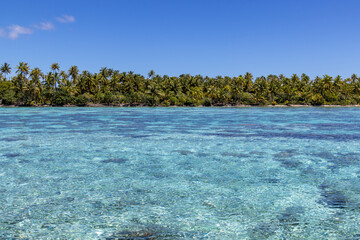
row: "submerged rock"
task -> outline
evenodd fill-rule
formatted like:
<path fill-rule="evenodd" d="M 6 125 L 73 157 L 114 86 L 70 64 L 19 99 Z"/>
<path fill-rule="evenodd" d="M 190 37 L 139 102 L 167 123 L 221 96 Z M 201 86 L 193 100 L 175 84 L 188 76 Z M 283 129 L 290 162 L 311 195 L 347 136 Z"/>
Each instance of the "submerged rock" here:
<path fill-rule="evenodd" d="M 22 154 L 16 153 L 6 153 L 2 155 L 8 158 L 14 158 L 19 156 Z"/>
<path fill-rule="evenodd" d="M 278 217 L 279 222 L 283 225 L 290 226 L 295 226 L 300 224 L 300 217 L 305 211 L 303 207 L 299 206 L 292 206 L 294 207 L 290 207 L 286 208 L 285 212 L 281 213 Z"/>
<path fill-rule="evenodd" d="M 252 155 L 256 155 L 261 156 L 267 154 L 265 152 L 259 151 L 251 151 L 250 154 Z"/>
<path fill-rule="evenodd" d="M 17 141 L 26 140 L 26 138 L 24 137 L 8 137 L 6 138 L 2 138 L 1 141 L 5 141 L 10 142 Z"/>
<path fill-rule="evenodd" d="M 360 158 L 358 153 L 351 152 L 347 153 L 342 153 L 344 152 L 334 154 L 329 152 L 317 152 L 310 155 L 321 158 L 325 160 L 329 163 L 328 169 L 335 170 L 339 169 L 340 168 L 359 164 L 360 162 Z"/>
<path fill-rule="evenodd" d="M 326 190 L 322 192 L 321 197 L 322 195 L 321 201 L 331 208 L 346 208 L 347 202 L 348 204 L 348 199 L 344 194 L 339 191 L 333 190 Z"/>
<path fill-rule="evenodd" d="M 278 183 L 282 180 L 275 178 L 266 178 L 262 180 L 264 180 L 264 182 L 273 184 Z"/>
<path fill-rule="evenodd" d="M 289 158 L 294 156 L 298 154 L 297 153 L 296 150 L 292 149 L 287 149 L 289 150 L 281 151 L 273 155 L 274 158 L 277 159 Z"/>
<path fill-rule="evenodd" d="M 259 223 L 259 224 L 255 226 L 255 227 L 248 230 L 248 232 L 251 240 L 252 239 L 265 239 L 269 238 L 275 234 L 277 229 L 275 225 L 271 223 Z"/>
<path fill-rule="evenodd" d="M 296 160 L 284 160 L 280 161 L 282 166 L 285 168 L 290 169 L 295 169 L 301 166 L 302 164 L 302 163 Z"/>
<path fill-rule="evenodd" d="M 186 155 L 193 154 L 193 152 L 188 150 L 174 150 L 176 151 L 172 151 L 175 152 L 180 153 L 182 155 Z"/>
<path fill-rule="evenodd" d="M 144 228 L 143 230 L 127 230 L 116 232 L 109 236 L 104 239 L 109 240 L 159 240 L 170 239 L 168 240 L 184 239 L 185 235 L 189 235 L 182 232 L 178 232 L 168 228 L 159 226 L 155 226 L 155 227 Z"/>
<path fill-rule="evenodd" d="M 26 159 L 22 159 L 24 160 L 20 160 L 19 163 L 29 163 L 30 161 Z"/>
<path fill-rule="evenodd" d="M 359 159 L 359 155 L 356 153 L 340 153 L 335 157 L 328 160 L 336 167 L 345 167 L 358 164 L 360 162 Z"/>
<path fill-rule="evenodd" d="M 249 155 L 242 153 L 241 153 L 225 152 L 221 154 L 224 156 L 228 156 L 235 157 L 244 158 L 249 157 Z"/>
<path fill-rule="evenodd" d="M 303 164 L 299 161 L 292 158 L 297 155 L 299 154 L 293 149 L 287 149 L 289 150 L 282 151 L 273 155 L 274 160 L 275 160 L 281 163 L 281 166 L 288 169 L 294 169 L 298 168 Z"/>
<path fill-rule="evenodd" d="M 114 163 L 121 164 L 127 162 L 128 160 L 124 158 L 111 158 L 109 159 L 101 161 L 104 163 Z"/>
<path fill-rule="evenodd" d="M 111 236 L 106 238 L 106 240 L 118 240 L 122 239 L 131 240 L 149 240 L 156 239 L 153 233 L 150 232 L 146 230 L 143 230 L 139 231 L 123 231 L 115 233 Z"/>
<path fill-rule="evenodd" d="M 326 183 L 324 183 L 319 186 L 319 189 L 321 189 L 321 198 L 319 202 L 320 203 L 325 205 L 329 207 L 330 208 L 340 208 L 338 209 L 346 208 L 349 202 L 349 199 L 341 192 L 337 190 L 333 189 L 331 185 Z"/>
<path fill-rule="evenodd" d="M 55 159 L 49 158 L 42 158 L 38 161 L 43 162 L 50 162 L 55 161 Z"/>
<path fill-rule="evenodd" d="M 201 153 L 203 152 L 197 154 L 197 156 L 201 157 L 206 157 L 211 155 L 207 153 Z"/>

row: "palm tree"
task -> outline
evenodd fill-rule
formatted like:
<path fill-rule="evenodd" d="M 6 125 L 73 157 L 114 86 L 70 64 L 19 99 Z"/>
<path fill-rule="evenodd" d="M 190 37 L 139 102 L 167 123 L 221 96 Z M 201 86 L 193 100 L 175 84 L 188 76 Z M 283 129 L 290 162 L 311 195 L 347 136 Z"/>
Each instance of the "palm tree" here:
<path fill-rule="evenodd" d="M 239 102 L 241 105 L 241 95 L 243 91 L 243 87 L 244 79 L 242 75 L 240 75 L 240 76 L 232 80 L 233 86 L 231 87 L 232 91 L 232 94 L 235 105 L 236 104 Z"/>
<path fill-rule="evenodd" d="M 0 70 L 5 76 L 5 81 L 6 79 L 6 75 L 11 73 L 11 68 L 9 64 L 5 62 L 1 67 Z"/>
<path fill-rule="evenodd" d="M 40 79 L 43 75 L 43 74 L 39 68 L 34 68 L 30 73 L 31 81 L 30 79 L 30 84 L 32 87 L 34 91 L 35 101 L 36 106 L 37 104 L 37 100 L 41 90 L 41 83 Z"/>
<path fill-rule="evenodd" d="M 103 92 L 109 91 L 108 90 L 108 85 L 110 84 L 109 82 L 109 78 L 111 75 L 113 71 L 112 69 L 109 69 L 105 67 L 102 67 L 99 72 L 101 85 L 102 85 L 101 87 L 103 88 Z"/>
<path fill-rule="evenodd" d="M 56 85 L 58 81 L 58 75 L 56 74 L 58 70 L 59 72 L 60 68 L 58 63 L 57 63 L 53 63 L 51 66 L 51 70 L 53 71 L 54 77 L 54 86 L 53 84 L 54 88 L 54 93 L 56 90 Z"/>
<path fill-rule="evenodd" d="M 66 86 L 70 85 L 70 83 L 68 79 L 68 75 L 65 71 L 61 71 L 60 74 L 61 80 L 60 78 L 59 84 L 62 86 Z"/>
<path fill-rule="evenodd" d="M 73 85 L 76 84 L 76 81 L 79 74 L 79 70 L 77 66 L 73 65 L 73 67 L 72 65 L 68 71 L 69 76 L 72 78 L 72 83 Z"/>
<path fill-rule="evenodd" d="M 17 73 L 19 74 L 21 85 L 21 91 L 23 95 L 23 103 L 25 102 L 24 85 L 25 79 L 26 81 L 26 76 L 29 72 L 30 67 L 29 69 L 28 63 L 22 62 L 20 62 L 18 66 L 15 68 L 17 69 L 16 72 Z"/>
<path fill-rule="evenodd" d="M 252 90 L 253 80 L 253 75 L 251 73 L 247 72 L 244 77 L 244 91 L 246 92 L 250 92 Z"/>
<path fill-rule="evenodd" d="M 151 78 L 154 76 L 155 76 L 155 71 L 154 70 L 150 70 L 149 74 L 148 72 L 148 77 Z"/>
<path fill-rule="evenodd" d="M 80 76 L 79 81 L 79 88 L 82 94 L 86 93 L 90 93 L 91 94 L 95 92 L 96 85 L 95 81 L 95 77 L 89 72 L 85 70 L 84 70 Z"/>

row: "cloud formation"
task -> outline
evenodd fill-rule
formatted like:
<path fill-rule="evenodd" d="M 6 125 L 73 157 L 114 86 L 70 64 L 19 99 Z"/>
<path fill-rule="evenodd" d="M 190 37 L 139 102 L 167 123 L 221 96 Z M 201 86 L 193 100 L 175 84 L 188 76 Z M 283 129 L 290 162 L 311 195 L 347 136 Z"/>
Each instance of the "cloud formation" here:
<path fill-rule="evenodd" d="M 21 35 L 29 34 L 33 34 L 35 29 L 36 30 L 42 30 L 44 31 L 51 30 L 55 29 L 55 25 L 51 22 L 40 22 L 39 24 L 35 24 L 31 25 L 31 28 L 26 27 L 15 24 L 8 26 L 5 28 L 0 28 L 0 38 L 3 38 L 16 39 Z M 75 17 L 73 16 L 68 15 L 64 15 L 56 18 L 57 21 L 61 23 L 71 23 L 75 21 Z"/>
<path fill-rule="evenodd" d="M 32 34 L 33 32 L 33 30 L 29 28 L 24 27 L 19 25 L 10 25 L 12 26 L 8 26 L 9 31 L 8 36 L 8 37 L 12 39 L 16 39 L 22 34 Z"/>
<path fill-rule="evenodd" d="M 55 29 L 55 26 L 50 22 L 42 22 L 39 24 L 33 26 L 36 28 L 42 30 L 50 30 Z"/>
<path fill-rule="evenodd" d="M 71 23 L 75 21 L 75 17 L 73 16 L 68 15 L 64 15 L 61 17 L 57 17 L 56 20 L 61 23 Z"/>

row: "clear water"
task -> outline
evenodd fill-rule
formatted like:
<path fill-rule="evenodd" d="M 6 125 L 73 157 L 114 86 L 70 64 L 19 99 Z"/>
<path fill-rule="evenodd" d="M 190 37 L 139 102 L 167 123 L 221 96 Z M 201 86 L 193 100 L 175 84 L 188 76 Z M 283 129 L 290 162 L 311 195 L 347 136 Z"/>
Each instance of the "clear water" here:
<path fill-rule="evenodd" d="M 0 239 L 344 239 L 360 239 L 360 109 L 356 108 L 0 108 Z"/>

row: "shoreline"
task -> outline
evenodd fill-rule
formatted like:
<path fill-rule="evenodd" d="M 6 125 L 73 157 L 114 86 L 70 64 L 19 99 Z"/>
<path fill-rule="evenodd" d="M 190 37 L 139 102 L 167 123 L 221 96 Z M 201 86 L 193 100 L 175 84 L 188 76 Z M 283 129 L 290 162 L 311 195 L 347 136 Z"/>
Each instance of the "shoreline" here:
<path fill-rule="evenodd" d="M 319 106 L 311 105 L 302 105 L 298 104 L 282 105 L 247 105 L 243 104 L 233 105 L 228 104 L 226 105 L 219 105 L 205 106 L 201 105 L 197 106 L 175 106 L 177 105 L 171 106 L 151 106 L 140 104 L 119 104 L 115 105 L 97 104 L 88 104 L 83 106 L 73 105 L 65 105 L 61 106 L 51 105 L 36 105 L 32 106 L 18 105 L 6 105 L 0 104 L 0 108 L 50 108 L 54 107 L 65 108 L 94 108 L 99 107 L 112 108 L 110 107 L 117 108 L 127 108 L 131 107 L 138 108 L 154 108 L 158 107 L 163 108 L 185 108 L 183 107 L 192 108 L 215 108 L 213 107 L 222 108 L 262 108 L 260 107 L 269 108 L 292 108 L 313 107 L 317 108 L 321 107 L 328 108 L 339 108 L 343 107 L 345 108 L 356 107 L 360 107 L 360 105 L 317 105 Z"/>

